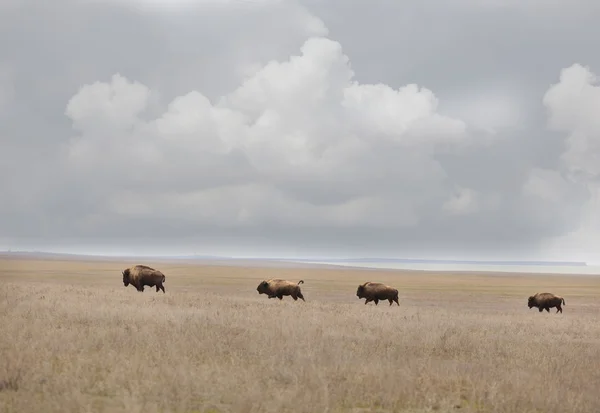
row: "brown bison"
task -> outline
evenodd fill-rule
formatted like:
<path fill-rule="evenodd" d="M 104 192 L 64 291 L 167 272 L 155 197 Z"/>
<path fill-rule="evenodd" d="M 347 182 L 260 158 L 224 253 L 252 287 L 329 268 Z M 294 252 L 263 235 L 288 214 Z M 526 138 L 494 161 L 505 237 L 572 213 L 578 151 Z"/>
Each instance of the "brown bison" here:
<path fill-rule="evenodd" d="M 162 290 L 165 294 L 165 289 L 163 285 L 166 279 L 165 275 L 160 271 L 144 265 L 137 265 L 123 270 L 122 272 L 124 285 L 126 288 L 129 284 L 133 285 L 139 292 L 144 292 L 144 286 L 156 287 L 156 292 Z"/>
<path fill-rule="evenodd" d="M 556 307 L 557 309 L 556 313 L 562 313 L 561 303 L 566 305 L 564 298 L 560 296 L 555 295 L 551 293 L 536 293 L 536 294 L 528 298 L 528 307 L 530 308 L 537 307 L 541 313 L 545 309 L 548 313 L 550 308 Z"/>
<path fill-rule="evenodd" d="M 267 294 L 269 299 L 277 297 L 282 300 L 284 296 L 291 296 L 295 301 L 299 298 L 305 301 L 304 297 L 301 291 L 299 284 L 304 283 L 302 279 L 296 284 L 290 281 L 279 279 L 270 279 L 268 280 L 264 280 L 258 285 L 257 290 L 259 294 Z"/>
<path fill-rule="evenodd" d="M 378 305 L 379 300 L 388 300 L 391 306 L 395 301 L 399 307 L 398 296 L 398 290 L 392 287 L 376 282 L 366 282 L 365 284 L 359 285 L 356 294 L 359 299 L 366 298 L 365 305 L 370 301 L 374 301 L 375 305 Z"/>

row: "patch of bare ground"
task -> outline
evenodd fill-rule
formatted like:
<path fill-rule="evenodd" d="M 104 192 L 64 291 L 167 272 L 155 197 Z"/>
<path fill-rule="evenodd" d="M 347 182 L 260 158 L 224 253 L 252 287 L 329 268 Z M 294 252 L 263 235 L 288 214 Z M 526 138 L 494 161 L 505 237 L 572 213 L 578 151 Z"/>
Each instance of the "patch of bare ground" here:
<path fill-rule="evenodd" d="M 600 308 L 600 277 L 512 275 L 499 276 L 332 269 L 235 267 L 147 262 L 166 273 L 165 294 L 122 287 L 121 272 L 130 262 L 1 259 L 0 270 L 0 412 L 182 412 L 313 412 L 518 412 L 571 413 L 600 411 L 598 388 L 600 381 L 600 325 L 597 321 Z M 275 277 L 306 281 L 301 287 L 307 301 L 268 299 L 255 291 L 260 280 Z M 359 281 L 382 281 L 400 289 L 400 306 L 365 304 L 354 295 Z M 565 296 L 564 314 L 543 313 L 527 308 L 527 296 L 540 290 Z"/>

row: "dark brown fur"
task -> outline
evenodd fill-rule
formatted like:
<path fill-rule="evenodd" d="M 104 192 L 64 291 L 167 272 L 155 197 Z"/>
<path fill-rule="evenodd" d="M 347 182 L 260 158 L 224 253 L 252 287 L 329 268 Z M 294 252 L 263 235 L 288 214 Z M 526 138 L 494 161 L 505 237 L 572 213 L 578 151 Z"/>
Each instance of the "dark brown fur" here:
<path fill-rule="evenodd" d="M 304 283 L 301 279 L 297 284 L 290 281 L 279 279 L 271 279 L 269 280 L 264 280 L 258 285 L 257 290 L 259 294 L 267 294 L 269 299 L 277 297 L 282 300 L 284 296 L 291 296 L 295 301 L 299 298 L 305 301 L 304 297 L 301 291 L 299 284 Z"/>
<path fill-rule="evenodd" d="M 359 299 L 366 298 L 365 305 L 371 301 L 374 301 L 375 305 L 378 305 L 379 300 L 388 300 L 391 306 L 395 302 L 399 307 L 398 296 L 398 290 L 390 286 L 385 285 L 381 283 L 375 282 L 366 282 L 366 283 L 359 285 L 356 294 Z"/>
<path fill-rule="evenodd" d="M 562 313 L 561 303 L 566 305 L 564 298 L 560 296 L 555 295 L 551 293 L 536 293 L 535 295 L 528 297 L 528 307 L 530 308 L 537 307 L 541 313 L 545 309 L 548 313 L 550 308 L 556 307 L 557 309 L 556 313 Z"/>
<path fill-rule="evenodd" d="M 137 265 L 126 269 L 122 272 L 124 285 L 126 288 L 129 284 L 133 285 L 139 292 L 144 292 L 144 286 L 156 287 L 156 292 L 162 290 L 165 294 L 165 289 L 163 285 L 166 279 L 165 275 L 160 271 L 144 265 Z"/>

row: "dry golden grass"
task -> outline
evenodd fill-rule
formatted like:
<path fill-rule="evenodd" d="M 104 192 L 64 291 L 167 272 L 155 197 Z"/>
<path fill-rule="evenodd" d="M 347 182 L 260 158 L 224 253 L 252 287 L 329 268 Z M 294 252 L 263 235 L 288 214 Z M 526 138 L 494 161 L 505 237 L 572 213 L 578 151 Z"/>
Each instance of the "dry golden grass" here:
<path fill-rule="evenodd" d="M 519 412 L 600 412 L 600 322 L 600 277 L 511 275 L 493 276 L 343 269 L 271 268 L 144 262 L 166 273 L 166 295 L 147 288 L 143 294 L 121 284 L 121 270 L 134 262 L 34 260 L 0 258 L 0 412 L 141 412 L 311 412 Z M 301 287 L 307 301 L 268 299 L 254 290 L 261 279 L 275 277 L 306 281 Z M 369 280 L 383 281 L 400 289 L 400 306 L 365 304 L 355 296 L 357 284 Z M 526 308 L 527 296 L 538 291 L 548 291 L 565 296 L 564 314 L 544 313 Z"/>

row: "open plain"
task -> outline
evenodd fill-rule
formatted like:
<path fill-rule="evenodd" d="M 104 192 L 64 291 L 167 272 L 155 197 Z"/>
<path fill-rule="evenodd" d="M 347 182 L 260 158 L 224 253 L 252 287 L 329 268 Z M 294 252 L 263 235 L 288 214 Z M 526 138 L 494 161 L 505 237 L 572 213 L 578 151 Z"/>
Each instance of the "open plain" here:
<path fill-rule="evenodd" d="M 0 262 L 0 412 L 114 412 L 119 413 L 190 412 L 312 412 L 499 412 L 590 413 L 600 411 L 600 277 L 520 274 L 469 274 L 374 270 L 312 266 L 247 265 L 203 262 L 136 260 L 79 260 L 2 256 Z M 121 270 L 138 262 L 164 271 L 166 294 L 147 287 L 143 294 L 122 285 Z M 304 279 L 301 289 L 307 301 L 269 299 L 255 290 L 260 281 L 267 278 Z M 380 281 L 396 287 L 400 293 L 400 306 L 383 303 L 366 305 L 354 295 L 359 282 Z M 565 297 L 562 315 L 527 308 L 527 296 L 545 290 Z"/>

